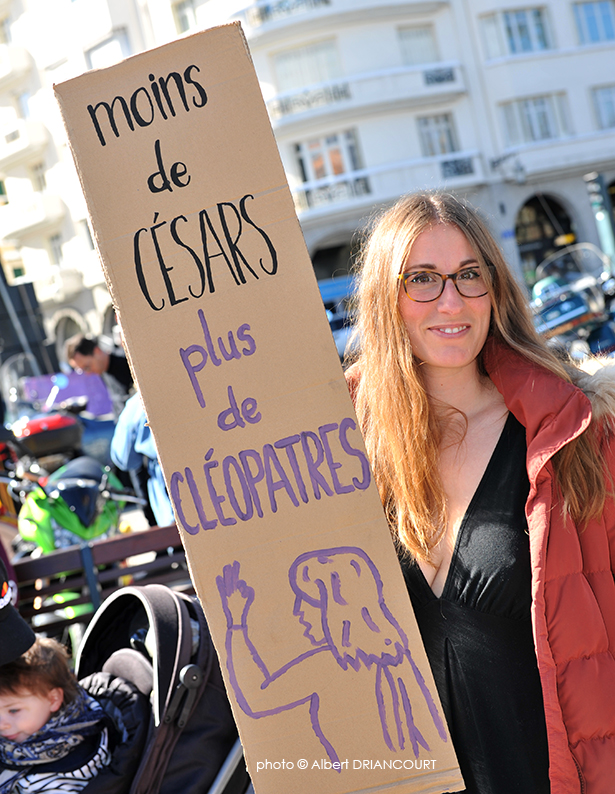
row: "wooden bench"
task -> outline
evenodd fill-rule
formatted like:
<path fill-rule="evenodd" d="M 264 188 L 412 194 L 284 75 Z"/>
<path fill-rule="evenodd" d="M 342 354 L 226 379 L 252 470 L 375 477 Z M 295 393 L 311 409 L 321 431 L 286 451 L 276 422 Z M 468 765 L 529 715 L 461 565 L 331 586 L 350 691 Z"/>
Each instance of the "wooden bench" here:
<path fill-rule="evenodd" d="M 66 628 L 75 623 L 87 624 L 104 599 L 126 584 L 139 584 L 160 583 L 189 594 L 194 593 L 177 527 L 172 525 L 167 527 L 155 527 L 102 540 L 96 540 L 52 552 L 36 558 L 25 558 L 12 563 L 15 570 L 19 592 L 18 608 L 21 615 L 35 630 L 56 637 L 62 636 Z M 75 594 L 76 598 L 62 604 L 53 598 L 60 599 L 67 593 Z"/>

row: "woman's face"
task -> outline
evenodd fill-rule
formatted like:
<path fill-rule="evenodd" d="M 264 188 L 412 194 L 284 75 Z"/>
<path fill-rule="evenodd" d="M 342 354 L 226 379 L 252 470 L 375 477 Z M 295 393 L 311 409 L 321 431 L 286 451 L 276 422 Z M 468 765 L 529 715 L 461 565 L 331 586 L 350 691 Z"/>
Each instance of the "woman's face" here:
<path fill-rule="evenodd" d="M 491 315 L 491 304 L 489 295 L 467 298 L 460 295 L 452 281 L 448 279 L 439 298 L 430 302 L 420 303 L 408 298 L 400 281 L 398 300 L 399 311 L 411 341 L 414 357 L 423 362 L 425 375 L 436 375 L 442 371 L 462 370 L 470 367 L 476 369 L 476 360 L 487 338 Z M 478 264 L 474 251 L 467 239 L 457 226 L 441 223 L 428 228 L 417 237 L 403 266 L 402 273 L 429 271 L 444 274 L 454 274 L 463 268 Z"/>

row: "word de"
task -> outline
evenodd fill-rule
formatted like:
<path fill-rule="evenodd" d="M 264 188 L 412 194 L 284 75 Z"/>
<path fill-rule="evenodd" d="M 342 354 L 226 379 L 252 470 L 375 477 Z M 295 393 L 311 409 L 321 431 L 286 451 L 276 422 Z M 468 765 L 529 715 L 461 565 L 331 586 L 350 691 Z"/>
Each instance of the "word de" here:
<path fill-rule="evenodd" d="M 171 181 L 177 187 L 185 187 L 189 184 L 191 177 L 187 172 L 187 168 L 185 164 L 181 162 L 176 162 L 172 164 L 170 173 L 172 180 L 167 177 L 161 153 L 160 140 L 155 141 L 154 149 L 158 170 L 149 176 L 147 182 L 149 190 L 154 193 L 162 192 L 164 189 L 172 192 Z M 160 177 L 160 181 L 157 185 L 156 177 Z M 182 177 L 188 177 L 182 183 Z"/>
<path fill-rule="evenodd" d="M 165 120 L 176 115 L 176 105 L 188 112 L 193 108 L 203 108 L 207 102 L 207 94 L 203 86 L 193 78 L 192 72 L 201 72 L 198 67 L 193 64 L 184 69 L 183 76 L 178 72 L 172 71 L 165 77 L 156 78 L 155 74 L 149 74 L 150 90 L 143 86 L 138 87 L 132 94 L 128 101 L 121 95 L 115 96 L 111 103 L 100 101 L 95 105 L 89 104 L 87 108 L 99 141 L 102 146 L 106 145 L 106 139 L 97 114 L 102 107 L 105 111 L 108 124 L 116 138 L 120 138 L 120 131 L 116 119 L 116 102 L 121 110 L 129 131 L 135 131 L 135 122 L 140 127 L 146 127 L 152 124 L 159 114 Z M 176 95 L 174 101 L 172 93 Z"/>
<path fill-rule="evenodd" d="M 200 406 L 205 409 L 206 403 L 197 375 L 210 360 L 214 366 L 220 366 L 224 361 L 228 362 L 234 359 L 239 359 L 243 356 L 252 356 L 256 350 L 256 342 L 249 332 L 251 330 L 249 324 L 243 324 L 236 330 L 236 335 L 230 330 L 227 335 L 228 344 L 220 337 L 214 342 L 206 319 L 203 310 L 199 309 L 197 313 L 203 333 L 204 344 L 193 344 L 179 351 L 182 362 L 189 376 L 194 391 Z M 245 344 L 239 349 L 238 342 Z"/>
<path fill-rule="evenodd" d="M 245 427 L 246 423 L 255 424 L 259 422 L 262 417 L 261 413 L 257 410 L 257 402 L 254 398 L 248 397 L 242 401 L 240 410 L 231 385 L 227 390 L 230 407 L 222 411 L 218 416 L 217 424 L 221 430 L 226 431 L 239 427 Z"/>
<path fill-rule="evenodd" d="M 135 270 L 140 289 L 150 307 L 159 312 L 167 305 L 165 297 L 153 296 L 153 284 L 157 292 L 165 292 L 171 306 L 179 304 L 191 298 L 201 298 L 207 288 L 210 293 L 215 293 L 213 260 L 222 265 L 231 275 L 236 285 L 247 284 L 247 274 L 259 280 L 259 271 L 270 276 L 277 274 L 278 264 L 277 253 L 268 235 L 250 217 L 246 204 L 253 196 L 249 194 L 240 199 L 238 208 L 231 202 L 221 202 L 216 205 L 217 219 L 212 210 L 203 209 L 191 216 L 178 215 L 169 222 L 165 220 L 158 222 L 159 213 L 155 212 L 152 227 L 139 229 L 133 236 L 133 250 Z M 188 263 L 176 278 L 170 275 L 175 268 L 166 261 L 185 254 Z M 249 261 L 239 244 L 240 240 L 256 251 Z M 187 241 L 187 236 L 198 237 L 202 254 L 197 253 L 196 246 Z M 156 263 L 158 268 L 146 271 L 146 264 Z M 177 171 L 176 176 L 184 176 Z"/>

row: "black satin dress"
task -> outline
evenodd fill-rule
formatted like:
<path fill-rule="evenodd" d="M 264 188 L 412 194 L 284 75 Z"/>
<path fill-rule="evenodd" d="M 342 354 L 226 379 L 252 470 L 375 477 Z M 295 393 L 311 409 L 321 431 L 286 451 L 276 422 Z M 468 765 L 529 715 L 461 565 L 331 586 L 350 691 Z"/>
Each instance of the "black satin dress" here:
<path fill-rule="evenodd" d="M 402 562 L 402 568 L 453 741 L 468 794 L 549 794 L 548 751 L 543 701 L 531 629 L 531 572 L 525 506 L 529 488 L 526 470 L 525 429 L 510 413 L 486 470 L 463 519 L 441 598 L 436 597 L 416 562 Z"/>

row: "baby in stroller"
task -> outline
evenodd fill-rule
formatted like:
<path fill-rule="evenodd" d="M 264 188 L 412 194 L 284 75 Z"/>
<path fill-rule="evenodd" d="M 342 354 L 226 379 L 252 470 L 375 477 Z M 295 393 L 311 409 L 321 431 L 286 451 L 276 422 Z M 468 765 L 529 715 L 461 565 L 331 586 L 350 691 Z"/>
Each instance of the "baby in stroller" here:
<path fill-rule="evenodd" d="M 148 700 L 130 682 L 102 674 L 105 680 L 98 681 L 101 696 L 95 699 L 78 683 L 70 668 L 66 651 L 61 644 L 50 638 L 36 637 L 11 604 L 5 565 L 0 562 L 0 794 L 28 794 L 41 791 L 51 794 L 58 792 L 81 792 L 88 786 L 87 792 L 120 792 L 128 789 L 145 744 L 147 720 L 150 710 Z M 121 754 L 113 752 L 121 744 Z"/>

